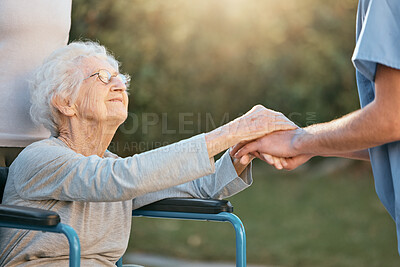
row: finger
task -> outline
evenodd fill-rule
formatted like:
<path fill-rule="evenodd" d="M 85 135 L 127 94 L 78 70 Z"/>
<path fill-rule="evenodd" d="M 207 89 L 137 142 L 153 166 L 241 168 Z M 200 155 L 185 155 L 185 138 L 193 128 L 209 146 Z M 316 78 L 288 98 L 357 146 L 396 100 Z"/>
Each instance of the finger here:
<path fill-rule="evenodd" d="M 268 163 L 269 163 L 263 155 L 259 154 L 258 152 L 256 155 L 254 151 L 253 153 L 256 157 L 257 158 Z"/>
<path fill-rule="evenodd" d="M 248 158 L 247 161 L 240 162 L 244 165 L 248 165 L 252 160 L 256 158 L 257 157 L 252 154 L 247 154 Z M 243 160 L 243 157 L 242 158 Z"/>
<path fill-rule="evenodd" d="M 232 148 L 230 152 L 231 157 L 232 156 L 236 155 L 234 154 L 245 145 L 249 142 L 241 142 L 232 147 Z"/>
<path fill-rule="evenodd" d="M 240 164 L 245 165 L 249 164 L 250 160 L 250 158 L 248 154 L 240 158 Z"/>
<path fill-rule="evenodd" d="M 311 157 L 312 156 L 303 155 L 298 156 L 289 158 L 285 158 L 288 164 L 288 166 L 284 168 L 288 170 L 293 170 L 307 162 Z"/>
<path fill-rule="evenodd" d="M 234 154 L 234 157 L 239 158 L 240 158 L 244 155 L 251 153 L 258 150 L 258 140 L 251 142 L 242 147 L 241 149 Z"/>
<path fill-rule="evenodd" d="M 268 154 L 264 153 L 261 153 L 262 158 L 260 158 L 268 163 L 268 164 L 273 165 L 274 165 L 274 161 L 272 156 Z"/>
<path fill-rule="evenodd" d="M 252 155 L 256 158 L 262 159 L 261 156 L 261 154 L 257 151 L 253 152 Z"/>
<path fill-rule="evenodd" d="M 279 158 L 275 157 L 273 157 L 274 161 L 274 164 L 275 168 L 279 169 L 279 170 L 283 169 L 283 166 L 282 166 Z"/>
<path fill-rule="evenodd" d="M 281 165 L 284 166 L 282 167 L 286 169 L 288 167 L 288 163 L 286 159 L 287 158 L 280 158 Z"/>
<path fill-rule="evenodd" d="M 283 122 L 277 122 L 271 123 L 272 128 L 271 126 L 270 128 L 272 132 L 276 131 L 293 130 L 298 129 L 298 125 L 297 127 L 294 123 L 286 121 L 285 121 Z"/>
<path fill-rule="evenodd" d="M 249 163 L 254 159 L 257 157 L 251 154 L 249 156 Z"/>

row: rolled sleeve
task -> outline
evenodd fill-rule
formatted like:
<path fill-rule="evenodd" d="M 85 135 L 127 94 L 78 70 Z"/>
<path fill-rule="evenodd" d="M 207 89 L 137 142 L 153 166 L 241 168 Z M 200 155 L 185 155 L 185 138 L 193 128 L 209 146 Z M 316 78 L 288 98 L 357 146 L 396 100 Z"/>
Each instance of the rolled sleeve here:
<path fill-rule="evenodd" d="M 366 7 L 360 7 L 364 9 L 363 13 L 359 13 L 358 23 L 361 25 L 358 25 L 360 33 L 358 37 L 357 42 L 352 59 L 355 68 L 365 76 L 369 81 L 374 81 L 375 79 L 377 64 L 381 64 L 393 68 L 400 69 L 400 51 L 399 47 L 400 39 L 400 0 L 371 0 Z"/>
<path fill-rule="evenodd" d="M 251 185 L 253 181 L 252 176 L 252 164 L 251 162 L 239 176 L 235 169 L 231 158 L 227 150 L 217 163 L 215 177 L 219 185 L 217 189 L 212 197 L 220 199 L 229 197 L 245 189 Z"/>
<path fill-rule="evenodd" d="M 136 198 L 133 201 L 133 209 L 136 209 L 140 207 L 162 199 L 174 197 L 210 198 L 219 199 L 226 198 L 235 194 L 249 187 L 253 182 L 251 169 L 252 167 L 250 163 L 239 177 L 235 169 L 228 151 L 215 163 L 215 173 L 210 174 L 190 182 L 159 191 L 150 193 Z"/>

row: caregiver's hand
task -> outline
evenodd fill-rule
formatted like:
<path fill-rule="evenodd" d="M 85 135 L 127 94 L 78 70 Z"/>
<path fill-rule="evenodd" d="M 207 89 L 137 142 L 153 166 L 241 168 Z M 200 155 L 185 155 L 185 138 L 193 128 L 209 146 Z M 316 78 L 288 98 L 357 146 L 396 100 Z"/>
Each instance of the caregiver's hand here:
<path fill-rule="evenodd" d="M 288 158 L 281 158 L 261 153 L 259 158 L 279 170 L 293 170 L 305 163 L 310 159 L 312 158 L 312 155 L 306 155 L 306 154 Z M 241 161 L 245 158 L 247 154 L 239 159 Z"/>
<path fill-rule="evenodd" d="M 278 169 L 292 170 L 303 164 L 315 155 L 307 154 L 299 154 L 293 146 L 293 139 L 297 136 L 303 133 L 303 129 L 297 128 L 298 129 L 275 132 L 249 142 L 243 142 L 236 145 L 230 152 L 232 156 L 237 158 L 244 162 L 247 162 L 247 156 L 252 155 L 257 157 Z"/>

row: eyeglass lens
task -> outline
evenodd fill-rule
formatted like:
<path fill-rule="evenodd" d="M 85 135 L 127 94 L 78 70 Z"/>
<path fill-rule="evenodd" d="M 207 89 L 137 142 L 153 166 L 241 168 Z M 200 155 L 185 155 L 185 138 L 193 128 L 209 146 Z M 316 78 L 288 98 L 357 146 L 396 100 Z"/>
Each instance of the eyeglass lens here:
<path fill-rule="evenodd" d="M 101 69 L 103 70 L 99 70 L 98 75 L 100 80 L 106 84 L 108 84 L 110 81 L 112 77 L 112 75 L 106 70 Z M 128 82 L 126 76 L 122 74 L 118 74 L 116 77 L 120 78 L 124 84 L 128 84 Z"/>

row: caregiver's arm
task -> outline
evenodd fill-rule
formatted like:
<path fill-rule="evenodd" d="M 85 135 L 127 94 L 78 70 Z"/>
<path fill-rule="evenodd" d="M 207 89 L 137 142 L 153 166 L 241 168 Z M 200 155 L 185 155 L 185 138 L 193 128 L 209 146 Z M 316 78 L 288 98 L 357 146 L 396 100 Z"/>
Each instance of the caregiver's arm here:
<path fill-rule="evenodd" d="M 356 151 L 349 152 L 332 154 L 322 155 L 320 156 L 327 157 L 339 157 L 351 159 L 361 160 L 368 161 L 370 160 L 369 155 L 368 149 L 365 149 Z"/>
<path fill-rule="evenodd" d="M 263 160 L 277 169 L 293 170 L 305 163 L 312 158 L 312 155 L 308 155 L 304 154 L 289 158 L 280 158 L 265 154 L 262 154 L 258 157 Z M 340 157 L 344 158 L 360 160 L 369 161 L 369 153 L 367 149 L 363 150 L 350 152 L 322 155 L 320 156 L 327 157 Z"/>
<path fill-rule="evenodd" d="M 291 131 L 284 131 L 270 134 L 246 145 L 238 152 L 236 156 L 240 157 L 251 152 L 256 151 L 280 157 L 294 157 L 300 155 L 337 155 L 354 151 L 359 151 L 368 148 L 400 140 L 400 118 L 398 114 L 398 110 L 400 105 L 400 70 L 394 69 L 378 64 L 375 82 L 375 99 L 367 106 L 343 117 L 330 122 L 313 125 L 303 129 L 299 129 Z"/>

